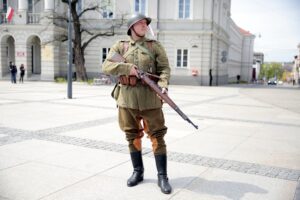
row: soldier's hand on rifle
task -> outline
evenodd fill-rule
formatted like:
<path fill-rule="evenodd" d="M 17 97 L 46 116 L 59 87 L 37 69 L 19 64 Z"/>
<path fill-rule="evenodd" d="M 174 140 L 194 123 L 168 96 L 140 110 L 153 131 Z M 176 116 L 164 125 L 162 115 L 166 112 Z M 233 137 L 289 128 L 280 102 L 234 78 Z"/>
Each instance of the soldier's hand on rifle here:
<path fill-rule="evenodd" d="M 166 95 L 168 95 L 168 91 L 167 88 L 162 88 L 161 92 Z M 165 101 L 158 95 L 157 95 L 161 100 L 164 104 Z"/>
<path fill-rule="evenodd" d="M 168 89 L 166 88 L 162 88 L 162 93 L 166 94 L 167 96 L 168 92 Z"/>
<path fill-rule="evenodd" d="M 139 78 L 139 76 L 137 70 L 137 66 L 133 65 L 133 67 L 131 67 L 130 72 L 130 74 L 128 75 L 135 76 L 138 78 Z"/>

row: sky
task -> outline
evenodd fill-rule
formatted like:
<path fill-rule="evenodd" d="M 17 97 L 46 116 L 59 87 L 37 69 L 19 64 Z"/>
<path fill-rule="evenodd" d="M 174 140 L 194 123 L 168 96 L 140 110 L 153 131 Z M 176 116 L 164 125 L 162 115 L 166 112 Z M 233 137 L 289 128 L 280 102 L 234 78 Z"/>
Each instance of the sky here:
<path fill-rule="evenodd" d="M 292 62 L 295 55 L 299 55 L 299 50 L 297 47 L 300 42 L 300 0 L 231 0 L 231 17 L 236 24 L 238 26 L 250 32 L 256 36 L 254 44 L 254 51 L 264 53 L 266 63 L 267 62 Z"/>

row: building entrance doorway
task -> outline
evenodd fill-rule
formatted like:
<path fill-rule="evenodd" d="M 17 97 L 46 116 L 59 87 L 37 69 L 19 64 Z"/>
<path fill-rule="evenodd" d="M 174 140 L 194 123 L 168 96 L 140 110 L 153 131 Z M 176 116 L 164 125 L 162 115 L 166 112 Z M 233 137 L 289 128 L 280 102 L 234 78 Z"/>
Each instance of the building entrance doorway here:
<path fill-rule="evenodd" d="M 15 42 L 14 38 L 10 35 L 5 35 L 1 40 L 1 48 L 0 52 L 1 58 L 1 68 L 0 68 L 2 76 L 4 76 L 10 73 L 9 68 L 9 62 L 11 62 L 15 63 Z"/>
<path fill-rule="evenodd" d="M 28 74 L 35 75 L 39 75 L 42 73 L 41 64 L 41 40 L 36 36 L 30 36 L 27 42 L 27 58 Z"/>

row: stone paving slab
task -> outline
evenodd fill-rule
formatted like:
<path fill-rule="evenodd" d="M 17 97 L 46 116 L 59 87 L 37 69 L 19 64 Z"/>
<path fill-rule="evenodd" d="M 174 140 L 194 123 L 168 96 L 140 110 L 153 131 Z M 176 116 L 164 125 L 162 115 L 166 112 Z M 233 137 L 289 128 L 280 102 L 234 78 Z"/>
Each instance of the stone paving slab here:
<path fill-rule="evenodd" d="M 81 147 L 77 147 L 76 149 L 62 153 L 45 157 L 37 160 L 39 162 L 49 165 L 53 165 L 76 170 L 94 174 L 104 171 L 120 163 L 127 162 L 129 161 L 128 155 L 123 154 L 121 155 L 118 153 L 113 152 L 109 152 L 102 150 L 86 148 Z"/>
<path fill-rule="evenodd" d="M 88 177 L 90 174 L 79 171 L 72 170 L 54 166 L 50 165 L 46 165 L 39 163 L 34 162 L 30 162 L 22 165 L 18 165 L 18 166 L 0 171 L 0 192 L 1 196 L 7 197 L 9 199 L 38 199 L 44 195 L 49 193 L 54 192 L 71 184 L 75 183 L 84 178 Z"/>
<path fill-rule="evenodd" d="M 300 156 L 300 116 L 297 105 L 289 106 L 289 102 L 296 102 L 300 95 L 300 90 L 285 88 L 283 94 L 281 88 L 261 88 L 255 85 L 222 87 L 170 86 L 170 95 L 186 114 L 200 127 L 196 130 L 183 120 L 168 106 L 164 105 L 165 117 L 169 129 L 166 139 L 168 147 L 168 166 L 170 181 L 175 191 L 170 195 L 162 194 L 156 184 L 156 169 L 149 139 L 143 138 L 145 170 L 145 181 L 132 189 L 126 186 L 126 181 L 132 170 L 128 149 L 123 133 L 118 129 L 117 112 L 114 101 L 109 95 L 113 86 L 91 86 L 80 83 L 73 83 L 74 99 L 66 99 L 66 84 L 58 84 L 46 82 L 29 82 L 14 85 L 0 80 L 0 200 L 39 199 L 150 199 L 219 199 L 242 200 L 246 199 L 287 200 L 299 200 Z M 279 102 L 267 99 L 269 95 L 277 98 Z M 290 98 L 287 102 L 282 94 Z"/>
<path fill-rule="evenodd" d="M 51 142 L 38 140 L 34 140 L 30 139 L 32 140 L 26 140 L 21 142 L 13 143 L 14 144 L 0 146 L 0 155 L 6 156 L 9 157 L 14 157 L 22 159 L 27 160 L 27 161 L 34 160 L 45 157 L 46 156 L 52 155 L 56 155 L 62 152 L 69 151 L 74 149 L 77 147 L 70 145 L 66 144 L 62 144 Z"/>
<path fill-rule="evenodd" d="M 104 172 L 84 181 L 70 187 L 53 195 L 43 198 L 48 200 L 53 199 L 90 199 L 137 199 L 168 199 L 172 198 L 172 195 L 166 195 L 162 194 L 157 186 L 157 182 L 155 164 L 153 159 L 145 158 L 144 160 L 146 168 L 145 171 L 145 178 L 143 182 L 136 187 L 132 188 L 126 186 L 126 181 L 128 177 L 127 171 L 131 169 L 131 164 L 127 162 Z M 174 195 L 192 181 L 196 177 L 207 169 L 206 168 L 190 165 L 173 162 L 169 162 L 169 172 L 170 176 L 173 176 L 172 183 L 174 190 Z M 185 168 L 185 170 L 178 170 L 178 168 Z M 186 176 L 191 178 L 182 178 Z"/>
<path fill-rule="evenodd" d="M 288 197 L 293 197 L 294 192 L 293 188 L 295 187 L 296 183 L 292 181 L 280 180 L 275 180 L 271 178 L 268 178 L 255 175 L 246 175 L 241 173 L 235 172 L 231 172 L 223 170 L 213 170 L 209 169 L 204 173 L 200 176 L 195 179 L 183 190 L 178 193 L 173 199 L 211 199 L 234 200 L 245 199 L 250 200 L 257 199 L 259 200 L 270 199 L 274 200 L 289 199 Z"/>

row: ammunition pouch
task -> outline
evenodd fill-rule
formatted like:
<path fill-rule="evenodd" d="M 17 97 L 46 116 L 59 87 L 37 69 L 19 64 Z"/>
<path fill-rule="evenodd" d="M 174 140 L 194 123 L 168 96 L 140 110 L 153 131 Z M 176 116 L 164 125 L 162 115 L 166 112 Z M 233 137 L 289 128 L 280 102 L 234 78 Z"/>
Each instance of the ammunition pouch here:
<path fill-rule="evenodd" d="M 135 86 L 138 84 L 145 85 L 145 86 L 147 85 L 143 80 L 139 79 L 135 76 L 129 76 L 121 75 L 119 78 L 119 82 L 120 84 L 134 87 Z M 158 82 L 158 78 L 153 76 L 148 76 L 150 79 L 157 83 Z"/>
<path fill-rule="evenodd" d="M 114 88 L 111 93 L 112 98 L 115 98 L 113 99 L 117 100 L 120 92 L 120 87 L 119 83 L 115 83 L 117 84 L 114 86 Z"/>

